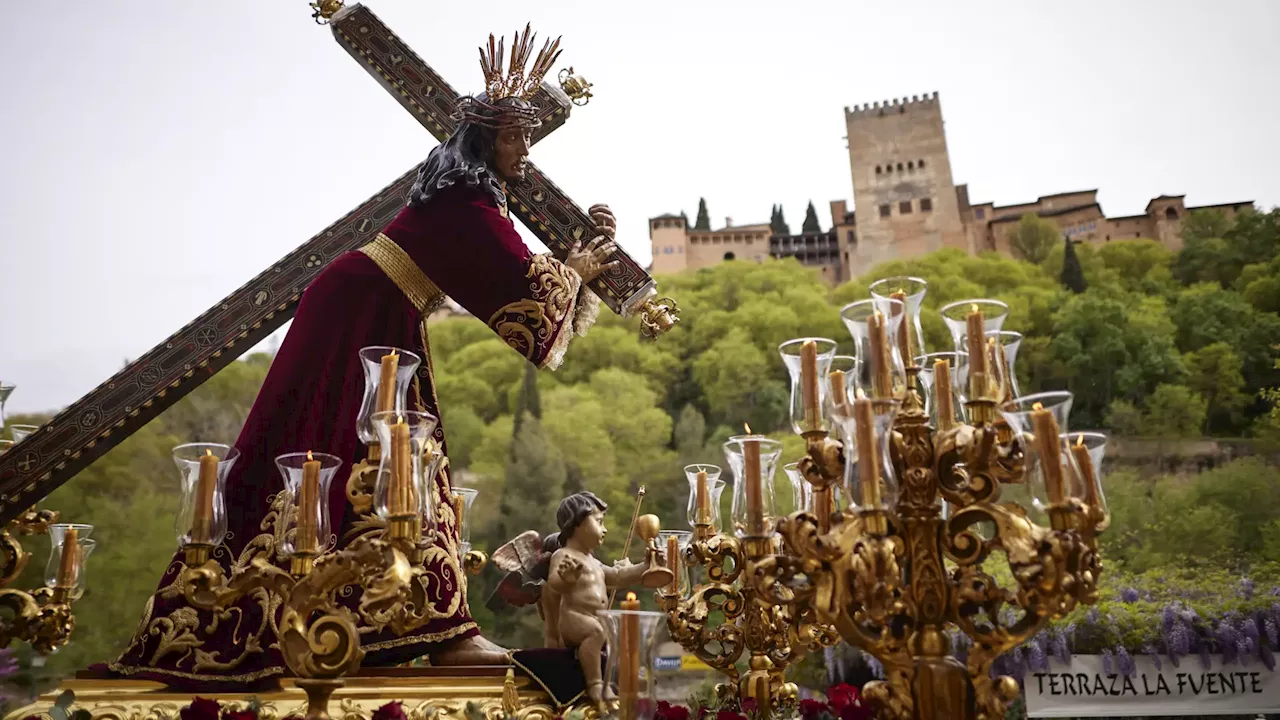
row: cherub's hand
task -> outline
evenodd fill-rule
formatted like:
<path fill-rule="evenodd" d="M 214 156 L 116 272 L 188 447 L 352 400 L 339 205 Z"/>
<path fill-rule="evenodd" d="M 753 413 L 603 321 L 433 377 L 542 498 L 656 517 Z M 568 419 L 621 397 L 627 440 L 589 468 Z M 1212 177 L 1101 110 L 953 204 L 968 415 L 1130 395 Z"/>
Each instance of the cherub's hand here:
<path fill-rule="evenodd" d="M 619 570 L 624 570 L 635 565 L 627 558 L 622 558 L 614 562 L 613 567 Z"/>
<path fill-rule="evenodd" d="M 567 584 L 571 584 L 576 582 L 582 574 L 583 568 L 581 561 L 570 556 L 566 556 L 559 561 L 558 566 L 558 574 L 561 580 Z"/>

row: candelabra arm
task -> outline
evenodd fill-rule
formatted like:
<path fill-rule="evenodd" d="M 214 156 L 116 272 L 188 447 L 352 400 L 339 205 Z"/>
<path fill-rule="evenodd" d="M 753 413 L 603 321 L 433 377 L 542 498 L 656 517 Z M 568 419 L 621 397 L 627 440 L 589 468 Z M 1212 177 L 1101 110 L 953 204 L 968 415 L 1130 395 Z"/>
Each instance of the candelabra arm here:
<path fill-rule="evenodd" d="M 43 655 L 48 655 L 66 645 L 75 627 L 75 619 L 71 611 L 71 600 L 66 589 L 42 587 L 30 593 L 14 589 L 0 589 L 0 614 L 5 617 L 0 623 L 0 647 L 7 647 L 15 640 L 30 643 L 34 650 Z"/>

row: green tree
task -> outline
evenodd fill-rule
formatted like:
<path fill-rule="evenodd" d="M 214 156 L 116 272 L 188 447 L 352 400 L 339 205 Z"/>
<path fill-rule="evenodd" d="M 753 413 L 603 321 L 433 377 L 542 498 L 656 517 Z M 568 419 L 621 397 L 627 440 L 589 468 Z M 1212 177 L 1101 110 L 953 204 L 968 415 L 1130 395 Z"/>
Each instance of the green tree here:
<path fill-rule="evenodd" d="M 1021 216 L 1017 227 L 1010 236 L 1010 245 L 1018 257 L 1034 264 L 1038 264 L 1046 260 L 1062 238 L 1062 233 L 1056 224 L 1032 213 L 1027 213 Z"/>
<path fill-rule="evenodd" d="M 538 385 L 537 368 L 531 363 L 526 362 L 520 388 L 513 406 L 513 415 L 514 421 L 513 436 L 519 436 L 524 417 L 531 416 L 536 419 L 541 419 L 542 413 Z"/>
<path fill-rule="evenodd" d="M 1081 265 L 1074 249 L 1075 243 L 1069 238 L 1064 239 L 1064 259 L 1060 279 L 1063 286 L 1077 294 L 1085 292 L 1088 286 Z"/>
<path fill-rule="evenodd" d="M 1207 412 L 1207 403 L 1201 396 L 1186 386 L 1178 385 L 1160 384 L 1148 399 L 1144 427 L 1146 433 L 1159 437 L 1171 439 L 1197 437 L 1205 423 Z"/>
<path fill-rule="evenodd" d="M 699 202 L 698 211 L 693 229 L 700 231 L 710 231 L 710 221 L 705 198 L 700 198 Z"/>
<path fill-rule="evenodd" d="M 771 225 L 771 232 L 775 235 L 790 235 L 791 233 L 789 226 L 785 220 L 783 208 L 781 205 L 775 205 L 773 208 L 770 225 Z"/>
<path fill-rule="evenodd" d="M 1206 424 L 1202 431 L 1209 434 L 1231 434 L 1237 430 L 1241 420 L 1240 414 L 1250 398 L 1244 391 L 1245 383 L 1241 372 L 1243 363 L 1231 346 L 1224 342 L 1215 342 L 1183 356 L 1188 372 L 1188 387 L 1203 398 L 1206 404 Z"/>
<path fill-rule="evenodd" d="M 806 214 L 803 222 L 802 229 L 802 233 L 821 233 L 821 227 L 817 217 L 815 208 L 811 200 L 807 205 Z"/>

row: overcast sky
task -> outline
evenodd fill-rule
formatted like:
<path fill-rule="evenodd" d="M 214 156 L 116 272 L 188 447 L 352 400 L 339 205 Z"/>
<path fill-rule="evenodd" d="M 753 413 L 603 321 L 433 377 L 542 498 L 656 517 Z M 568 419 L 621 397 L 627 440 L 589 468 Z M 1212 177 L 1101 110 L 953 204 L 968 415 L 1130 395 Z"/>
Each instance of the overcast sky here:
<path fill-rule="evenodd" d="M 1186 194 L 1189 205 L 1254 199 L 1267 208 L 1280 202 L 1277 73 L 1280 69 L 1280 2 L 970 2 L 653 0 L 642 3 L 370 0 L 370 7 L 462 93 L 481 90 L 476 50 L 491 31 L 508 34 L 530 20 L 538 32 L 564 34 L 562 65 L 572 65 L 595 84 L 596 98 L 534 151 L 534 160 L 582 205 L 609 202 L 620 219 L 620 243 L 644 264 L 649 257 L 646 217 L 695 209 L 705 195 L 715 225 L 767 220 L 771 204 L 781 202 L 794 228 L 811 198 L 828 224 L 827 201 L 852 196 L 842 114 L 843 106 L 940 91 L 955 181 L 969 184 L 971 200 L 1007 204 L 1057 192 L 1096 187 L 1107 215 L 1138 214 L 1153 195 Z M 9 412 L 45 410 L 72 402 L 423 158 L 435 141 L 311 20 L 305 0 L 60 0 L 7 3 L 0 33 L 0 132 L 6 147 L 0 171 L 0 380 L 18 384 Z"/>

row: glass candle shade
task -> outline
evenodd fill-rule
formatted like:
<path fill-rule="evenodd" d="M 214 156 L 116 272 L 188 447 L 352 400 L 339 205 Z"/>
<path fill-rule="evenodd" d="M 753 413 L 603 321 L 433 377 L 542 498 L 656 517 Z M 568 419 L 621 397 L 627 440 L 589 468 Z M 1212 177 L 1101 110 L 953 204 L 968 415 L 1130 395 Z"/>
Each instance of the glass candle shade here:
<path fill-rule="evenodd" d="M 77 599 L 83 594 L 85 582 L 85 565 L 88 557 L 96 546 L 96 541 L 89 538 L 95 526 L 86 524 L 59 523 L 50 525 L 48 530 L 51 543 L 51 548 L 45 570 L 45 583 L 47 587 L 68 589 L 71 599 Z"/>
<path fill-rule="evenodd" d="M 0 454 L 3 454 L 9 450 L 14 444 L 13 440 L 0 439 Z"/>
<path fill-rule="evenodd" d="M 660 621 L 666 621 L 665 613 L 638 610 L 639 604 L 630 593 L 621 604 L 622 609 L 596 611 L 606 627 L 608 652 L 604 682 L 616 688 L 619 707 L 615 716 L 621 720 L 652 720 L 656 710 L 656 674 L 653 669 L 654 645 Z"/>
<path fill-rule="evenodd" d="M 963 421 L 963 399 L 959 392 L 961 385 L 961 367 L 967 363 L 967 354 L 962 352 L 947 351 L 918 356 L 915 362 L 920 368 L 921 393 L 924 399 L 925 407 L 934 427 L 941 429 Z M 942 382 L 938 382 L 936 375 L 939 360 L 946 360 L 948 369 L 948 377 Z M 947 396 L 940 399 L 938 394 L 940 389 Z M 940 409 L 946 415 L 945 419 L 939 413 Z"/>
<path fill-rule="evenodd" d="M 782 443 L 760 435 L 733 436 L 724 445 L 724 453 L 735 478 L 731 510 L 735 533 L 741 537 L 759 537 L 772 535 L 776 512 L 773 485 L 773 476 L 782 453 Z"/>
<path fill-rule="evenodd" d="M 1005 365 L 1004 373 L 1006 377 L 1006 395 L 1004 400 L 1011 400 L 1021 395 L 1016 372 L 1016 360 L 1021 343 L 1024 339 L 1022 334 L 1014 331 L 1000 330 L 985 333 L 989 339 L 994 338 L 997 344 L 1003 351 L 1003 361 Z"/>
<path fill-rule="evenodd" d="M 1064 440 L 1069 431 L 1068 422 L 1072 401 L 1072 393 L 1061 391 L 1041 393 L 1017 398 L 1000 405 L 1000 413 L 1017 437 L 1027 458 L 1026 485 L 1035 508 L 1042 512 L 1071 498 L 1085 500 L 1088 496 L 1074 459 Z"/>
<path fill-rule="evenodd" d="M 903 323 L 902 302 L 897 300 L 884 300 L 873 299 L 854 302 L 841 309 L 841 318 L 853 338 L 858 364 L 858 381 L 855 386 L 870 397 L 903 398 L 906 387 L 906 375 L 897 337 Z M 883 331 L 873 333 L 873 323 L 883 323 Z"/>
<path fill-rule="evenodd" d="M 2 429 L 6 423 L 5 418 L 5 411 L 4 409 L 8 399 L 10 397 L 16 386 L 12 385 L 8 385 L 0 383 L 0 429 Z"/>
<path fill-rule="evenodd" d="M 923 329 L 920 318 L 920 310 L 929 284 L 921 278 L 905 276 L 897 276 L 883 279 L 871 284 L 869 290 L 875 300 L 899 300 L 905 303 L 906 320 L 903 324 L 898 338 L 900 354 L 906 362 L 926 354 Z"/>
<path fill-rule="evenodd" d="M 39 429 L 39 426 L 22 424 L 10 425 L 10 431 L 14 444 L 19 443 Z"/>
<path fill-rule="evenodd" d="M 964 341 L 964 336 L 969 334 L 971 324 L 976 328 L 980 319 L 983 333 L 1001 330 L 1004 322 L 1010 311 L 1005 303 L 991 299 L 967 299 L 947 304 L 939 310 L 954 342 L 954 351 L 970 352 Z"/>
<path fill-rule="evenodd" d="M 283 478 L 288 499 L 289 512 L 283 527 L 284 534 L 280 546 L 280 556 L 290 557 L 297 553 L 313 557 L 323 553 L 329 544 L 331 528 L 329 509 L 329 493 L 332 480 L 343 463 L 341 458 L 331 454 L 307 452 L 297 452 L 278 456 L 275 461 Z"/>
<path fill-rule="evenodd" d="M 371 418 L 382 450 L 375 488 L 374 504 L 377 514 L 385 520 L 403 520 L 416 515 L 423 520 L 422 529 L 427 532 L 435 528 L 435 521 L 432 485 L 438 464 L 433 461 L 428 442 L 438 423 L 438 419 L 429 413 L 417 411 L 393 412 L 375 412 Z"/>
<path fill-rule="evenodd" d="M 813 507 L 812 486 L 804 478 L 798 467 L 798 463 L 790 463 L 783 466 L 791 487 L 791 512 L 803 511 L 812 513 Z"/>
<path fill-rule="evenodd" d="M 833 436 L 839 433 L 838 424 L 841 417 L 851 416 L 853 400 L 857 397 L 860 364 L 855 356 L 834 355 L 831 360 L 828 373 L 824 379 L 825 411 Z M 835 389 L 836 384 L 843 381 L 843 395 Z"/>
<path fill-rule="evenodd" d="M 421 358 L 416 354 L 407 350 L 384 346 L 371 346 L 360 349 L 359 354 L 364 373 L 365 385 L 363 398 L 357 419 L 357 434 L 361 442 L 367 445 L 378 441 L 378 434 L 373 422 L 375 413 L 392 411 L 403 414 L 406 408 L 407 392 L 414 374 L 421 363 Z M 390 377 L 394 373 L 394 391 L 384 388 L 383 377 Z M 386 363 L 384 368 L 384 358 L 388 358 Z M 394 354 L 394 359 L 387 357 Z"/>
<path fill-rule="evenodd" d="M 833 340 L 825 338 L 796 338 L 783 343 L 777 348 L 790 375 L 790 416 L 793 431 L 797 434 L 813 431 L 827 431 L 829 427 L 826 411 L 828 402 L 829 382 L 824 382 L 828 375 L 832 360 L 836 353 L 837 343 Z M 812 343 L 810 361 L 812 365 L 805 369 L 806 346 Z"/>
<path fill-rule="evenodd" d="M 460 506 L 454 504 L 455 520 L 458 524 L 459 542 L 465 544 L 470 548 L 470 535 L 471 525 L 469 521 L 472 507 L 479 493 L 476 489 L 460 487 L 455 487 L 451 489 L 456 498 L 455 503 L 460 502 Z M 460 517 L 457 516 L 460 508 Z"/>
<path fill-rule="evenodd" d="M 856 510 L 890 510 L 897 502 L 899 487 L 892 461 L 891 448 L 894 421 L 900 405 L 898 401 L 861 399 L 855 402 L 853 430 L 846 454 L 846 480 L 850 506 Z"/>
<path fill-rule="evenodd" d="M 212 443 L 190 443 L 173 448 L 172 455 L 179 472 L 182 494 L 175 530 L 180 548 L 189 544 L 216 545 L 222 542 L 227 529 L 225 494 L 226 477 L 239 457 L 239 450 L 224 444 Z"/>
<path fill-rule="evenodd" d="M 982 349 L 981 365 L 975 360 L 975 356 L 969 353 L 963 354 L 958 383 L 962 386 L 961 395 L 963 403 L 978 400 L 1001 403 L 1011 399 L 1009 381 L 1009 373 L 1011 369 L 1007 361 L 1006 351 L 999 344 L 998 332 L 990 332 L 985 335 L 980 345 Z M 962 336 L 962 342 L 968 347 L 978 346 L 969 342 L 968 334 Z"/>
<path fill-rule="evenodd" d="M 726 483 L 721 477 L 721 467 L 708 464 L 692 464 L 683 468 L 690 487 L 687 505 L 687 518 L 691 528 L 696 528 L 699 522 L 710 525 L 717 532 L 721 527 L 721 499 Z M 698 501 L 699 473 L 706 473 L 706 502 L 709 515 L 700 520 L 698 516 Z"/>
<path fill-rule="evenodd" d="M 672 566 L 669 550 L 671 546 L 671 539 L 676 540 L 677 554 L 675 571 L 676 587 L 677 592 L 680 597 L 687 597 L 691 589 L 688 564 L 686 560 L 686 552 L 693 538 L 692 531 L 661 530 L 658 537 L 658 548 L 662 550 L 667 568 L 671 570 Z M 668 586 L 659 589 L 664 592 L 669 592 L 672 587 Z"/>
<path fill-rule="evenodd" d="M 1098 512 L 1099 520 L 1098 530 L 1103 530 L 1109 525 L 1110 515 L 1104 493 L 1102 467 L 1109 436 L 1100 431 L 1078 431 L 1059 435 L 1064 446 L 1069 449 L 1075 463 L 1075 468 L 1079 474 L 1079 482 L 1085 494 L 1082 498 L 1087 506 Z"/>

